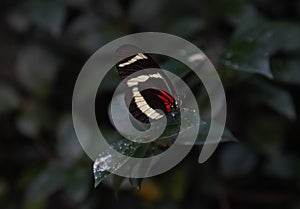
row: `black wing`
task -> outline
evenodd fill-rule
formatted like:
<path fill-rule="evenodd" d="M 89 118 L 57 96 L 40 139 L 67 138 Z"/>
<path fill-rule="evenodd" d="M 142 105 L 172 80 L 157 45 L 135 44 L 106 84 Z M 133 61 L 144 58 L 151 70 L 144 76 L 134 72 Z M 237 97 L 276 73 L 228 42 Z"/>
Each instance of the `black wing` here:
<path fill-rule="evenodd" d="M 149 116 L 145 113 L 148 109 L 138 107 L 134 99 L 133 88 L 138 88 L 139 92 L 143 98 L 151 108 L 156 109 L 161 109 L 160 105 L 156 107 L 154 103 L 156 102 L 149 94 L 145 94 L 146 90 L 142 90 L 141 86 L 147 89 L 152 89 L 153 94 L 157 89 L 167 89 L 172 95 L 176 95 L 173 86 L 168 78 L 160 68 L 160 66 L 153 60 L 149 54 L 143 53 L 141 49 L 131 45 L 124 45 L 118 49 L 116 53 L 120 57 L 125 57 L 130 54 L 130 56 L 122 60 L 116 64 L 116 68 L 122 80 L 128 81 L 128 79 L 134 79 L 143 74 L 143 72 L 139 73 L 136 77 L 131 75 L 142 70 L 150 68 L 154 69 L 152 74 L 159 74 L 161 77 L 151 77 L 147 74 L 144 76 L 149 76 L 148 80 L 144 82 L 139 82 L 134 86 L 129 86 L 128 84 L 125 94 L 125 101 L 129 107 L 129 111 L 135 118 L 141 122 L 145 123 L 149 123 Z"/>
<path fill-rule="evenodd" d="M 121 47 L 116 52 L 118 57 L 127 57 L 116 64 L 116 67 L 121 78 L 121 79 L 125 79 L 126 78 L 133 73 L 134 73 L 141 70 L 149 68 L 160 68 L 160 66 L 151 58 L 149 54 L 146 54 L 142 53 L 142 50 L 138 48 L 131 45 L 125 45 Z M 135 54 L 128 57 L 126 56 L 130 54 Z"/>

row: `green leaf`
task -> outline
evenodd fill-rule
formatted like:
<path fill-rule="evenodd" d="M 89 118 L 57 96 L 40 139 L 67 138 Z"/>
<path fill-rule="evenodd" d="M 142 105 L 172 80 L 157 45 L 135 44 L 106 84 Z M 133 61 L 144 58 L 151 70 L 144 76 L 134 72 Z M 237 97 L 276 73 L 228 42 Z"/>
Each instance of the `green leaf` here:
<path fill-rule="evenodd" d="M 117 157 L 112 155 L 108 150 L 101 153 L 94 163 L 94 169 L 95 187 L 104 179 L 109 175 L 108 170 L 113 168 L 113 172 L 117 170 L 127 162 L 119 159 Z M 147 151 L 150 151 L 150 155 L 160 153 L 161 151 L 158 147 L 145 144 L 141 144 L 135 143 L 128 140 L 122 139 L 116 141 L 111 144 L 113 149 L 117 151 L 130 157 L 132 156 L 137 157 L 144 157 L 148 154 Z M 196 118 L 200 116 L 197 116 L 195 111 L 185 108 L 182 113 L 183 113 L 183 122 L 182 126 L 181 131 L 187 133 L 195 126 L 199 126 L 199 124 L 193 122 L 197 121 Z M 158 140 L 161 142 L 166 142 L 163 140 L 169 140 L 178 135 L 177 123 L 171 124 L 166 125 L 170 128 L 170 131 L 164 132 L 162 136 Z M 209 126 L 204 126 L 200 125 L 200 130 L 199 135 L 196 141 L 195 145 L 203 145 L 205 141 L 208 132 Z M 237 141 L 233 136 L 230 131 L 226 129 L 224 132 L 223 137 L 221 141 Z M 175 128 L 171 127 L 175 125 Z M 218 143 L 217 141 L 214 143 Z"/>
<path fill-rule="evenodd" d="M 5 85 L 1 85 L 0 88 L 0 114 L 5 113 L 6 113 L 15 109 L 18 107 L 19 107 L 20 103 L 19 95 L 17 93 L 12 87 Z"/>
<path fill-rule="evenodd" d="M 289 155 L 279 155 L 273 158 L 272 158 L 270 162 L 268 162 L 265 168 L 265 172 L 270 175 L 273 176 L 279 177 L 280 178 L 289 179 L 291 178 L 298 177 L 299 171 L 300 173 L 299 159 L 297 156 Z"/>
<path fill-rule="evenodd" d="M 294 202 L 293 201 L 291 209 L 300 209 L 300 201 L 298 200 Z"/>
<path fill-rule="evenodd" d="M 30 17 L 27 16 L 24 11 L 19 11 L 18 9 L 15 11 L 11 12 L 8 14 L 7 15 L 7 21 L 10 27 L 14 30 L 21 33 L 24 33 L 28 31 L 31 25 L 30 22 Z"/>
<path fill-rule="evenodd" d="M 249 140 L 256 148 L 258 150 L 267 157 L 278 155 L 279 152 L 281 152 L 282 147 L 285 142 L 286 138 L 286 134 L 285 130 L 288 125 L 288 121 L 282 119 L 282 116 L 271 113 L 264 113 L 260 112 L 256 114 L 253 112 L 250 118 L 246 121 L 245 126 L 245 131 L 246 135 L 245 138 Z"/>
<path fill-rule="evenodd" d="M 113 18 L 118 18 L 122 17 L 122 9 L 118 0 L 112 0 L 108 1 L 99 1 L 98 5 L 101 9 L 102 7 L 102 12 L 107 15 Z"/>
<path fill-rule="evenodd" d="M 65 115 L 67 116 L 62 117 L 60 121 L 58 123 L 56 136 L 58 141 L 56 147 L 56 149 L 63 162 L 69 165 L 74 163 L 78 160 L 79 160 L 83 153 L 82 147 L 80 145 L 75 132 L 73 125 L 72 118 L 70 115 Z"/>
<path fill-rule="evenodd" d="M 138 191 L 140 191 L 141 187 L 141 184 L 143 180 L 142 178 L 129 178 L 129 181 L 132 187 L 133 187 Z"/>
<path fill-rule="evenodd" d="M 94 169 L 94 187 L 96 188 L 104 179 L 110 175 L 110 173 L 104 170 L 102 171 L 95 171 Z"/>
<path fill-rule="evenodd" d="M 49 121 L 48 113 L 43 109 L 35 104 L 31 104 L 31 105 L 25 107 L 25 109 L 21 115 L 17 118 L 17 127 L 20 132 L 25 135 L 25 136 L 34 138 L 38 136 L 39 135 L 41 130 L 45 125 L 45 123 Z"/>
<path fill-rule="evenodd" d="M 199 117 L 193 110 L 185 108 L 183 112 L 182 111 L 183 122 L 181 125 L 180 133 L 187 133 L 195 126 L 199 126 L 199 130 L 197 138 L 194 144 L 195 145 L 204 145 L 207 136 L 209 131 L 210 125 L 210 123 L 208 123 L 202 120 L 200 123 L 195 123 L 196 119 L 196 117 Z M 236 142 L 238 141 L 233 135 L 229 129 L 225 128 L 224 129 L 220 143 L 221 142 Z M 159 140 L 172 138 L 173 136 L 177 136 L 178 132 L 177 134 L 178 129 L 171 129 L 171 131 L 167 133 L 158 139 L 161 139 Z M 217 138 L 216 141 L 212 141 L 209 143 L 218 143 Z"/>
<path fill-rule="evenodd" d="M 67 176 L 65 172 L 60 168 L 56 166 L 52 165 L 50 165 L 47 169 L 43 170 L 32 182 L 29 186 L 26 193 L 25 200 L 25 208 L 42 208 L 42 206 L 47 197 L 57 191 L 63 187 L 64 183 L 67 179 Z"/>
<path fill-rule="evenodd" d="M 246 15 L 242 14 L 241 16 L 243 21 L 238 21 L 236 30 L 230 41 L 229 48 L 223 53 L 222 60 L 223 64 L 228 67 L 233 69 L 262 74 L 269 78 L 273 78 L 269 65 L 269 56 L 270 56 L 279 51 L 291 52 L 300 49 L 300 25 L 291 22 L 277 21 L 268 21 L 256 15 Z M 246 20 L 248 24 L 244 24 Z"/>
<path fill-rule="evenodd" d="M 187 186 L 189 182 L 188 179 L 188 169 L 185 167 L 180 167 L 178 168 L 168 176 L 168 180 L 167 184 L 169 188 L 168 196 L 176 202 L 177 202 L 181 201 L 184 196 L 186 192 Z"/>
<path fill-rule="evenodd" d="M 300 47 L 300 25 L 297 23 L 285 21 L 272 21 L 265 19 L 257 14 L 248 14 L 245 10 L 244 13 L 237 17 L 236 16 L 237 22 L 236 27 L 237 27 L 232 38 L 232 41 L 244 42 L 249 43 L 255 44 L 256 46 L 265 50 L 270 54 L 274 54 L 280 50 L 287 52 L 298 50 Z M 247 22 L 247 24 L 244 23 Z"/>
<path fill-rule="evenodd" d="M 257 82 L 257 84 L 259 95 L 262 101 L 269 106 L 279 113 L 290 119 L 294 119 L 296 118 L 296 114 L 294 105 L 293 100 L 290 94 L 286 91 L 269 83 L 263 81 L 261 82 Z"/>
<path fill-rule="evenodd" d="M 121 186 L 125 179 L 126 178 L 121 176 L 115 175 L 113 175 L 112 180 L 112 182 L 115 194 L 117 195 L 118 192 Z"/>
<path fill-rule="evenodd" d="M 64 2 L 68 5 L 70 5 L 74 7 L 83 8 L 87 6 L 88 6 L 88 5 L 90 2 L 90 0 L 63 0 L 63 2 Z"/>
<path fill-rule="evenodd" d="M 66 18 L 66 10 L 64 6 L 61 1 L 53 0 L 46 0 L 42 1 L 30 0 L 28 4 L 27 5 L 29 9 L 29 13 L 33 22 L 39 27 L 43 29 L 48 30 L 52 35 L 59 36 L 62 31 L 62 27 Z"/>
<path fill-rule="evenodd" d="M 104 39 L 103 35 L 99 30 L 100 27 L 101 29 L 101 24 L 103 23 L 100 18 L 94 15 L 82 15 L 78 17 L 72 22 L 67 30 L 68 37 L 75 43 L 80 47 L 87 51 L 91 53 L 95 51 L 104 43 Z"/>
<path fill-rule="evenodd" d="M 199 133 L 197 138 L 195 142 L 195 145 L 204 145 L 205 141 L 209 131 L 210 125 L 210 123 L 202 122 L 199 129 Z M 230 130 L 225 127 L 220 142 L 238 142 L 238 141 L 233 135 Z M 215 144 L 216 143 L 218 143 L 216 138 Z M 215 143 L 213 142 L 212 142 L 210 143 Z"/>
<path fill-rule="evenodd" d="M 164 6 L 166 2 L 167 1 L 161 0 L 152 0 L 150 5 L 147 0 L 135 0 L 132 4 L 132 5 L 129 12 L 129 16 L 132 23 L 137 23 L 143 25 L 153 19 L 160 13 Z"/>
<path fill-rule="evenodd" d="M 263 75 L 269 78 L 273 78 L 270 68 L 268 51 L 262 47 L 253 43 L 242 42 L 238 41 L 239 42 L 233 42 L 229 47 L 224 53 L 221 59 L 222 63 L 226 66 L 232 69 L 237 70 L 243 71 L 251 73 L 255 73 Z"/>
<path fill-rule="evenodd" d="M 297 56 L 290 56 L 289 59 L 280 60 L 276 60 L 272 63 L 272 67 L 274 74 L 275 79 L 283 82 L 289 84 L 296 85 L 300 85 L 300 61 L 300 57 L 299 55 Z"/>
<path fill-rule="evenodd" d="M 97 187 L 110 173 L 107 171 L 110 169 L 114 171 L 118 170 L 121 167 L 126 163 L 128 159 L 127 160 L 121 159 L 117 156 L 113 156 L 111 152 L 107 150 L 99 154 L 99 156 L 95 161 L 93 167 L 94 178 L 95 180 L 94 186 Z M 141 145 L 133 142 L 122 139 L 116 141 L 112 144 L 111 145 L 114 150 L 130 157 L 133 156 Z"/>
<path fill-rule="evenodd" d="M 58 63 L 57 59 L 50 53 L 45 49 L 39 46 L 35 45 L 28 45 L 20 52 L 17 58 L 16 68 L 18 77 L 22 85 L 29 91 L 39 96 L 43 96 L 47 93 L 52 82 L 55 77 L 57 69 Z"/>
<path fill-rule="evenodd" d="M 88 194 L 90 188 L 89 181 L 86 180 L 90 178 L 90 174 L 87 169 L 80 167 L 71 167 L 72 170 L 68 170 L 66 173 L 67 177 L 66 181 L 64 182 L 64 186 L 71 199 L 78 203 L 80 203 L 85 200 Z"/>
<path fill-rule="evenodd" d="M 166 32 L 172 34 L 182 37 L 189 37 L 196 34 L 204 28 L 205 24 L 203 20 L 199 18 L 193 18 L 190 17 L 186 18 L 181 18 L 169 26 L 166 30 Z M 167 67 L 166 69 L 168 69 Z"/>
<path fill-rule="evenodd" d="M 90 53 L 94 53 L 98 49 L 104 44 L 122 35 L 122 33 L 116 29 L 115 25 L 110 24 L 98 16 L 93 14 L 83 14 L 72 21 L 70 25 L 67 29 L 67 35 L 76 45 Z"/>
<path fill-rule="evenodd" d="M 243 176 L 250 173 L 254 168 L 256 164 L 257 160 L 257 156 L 255 152 L 254 152 L 248 147 L 240 143 L 236 143 L 238 144 L 229 144 L 222 149 L 219 162 L 220 164 L 220 170 L 223 175 L 229 177 L 234 177 Z"/>

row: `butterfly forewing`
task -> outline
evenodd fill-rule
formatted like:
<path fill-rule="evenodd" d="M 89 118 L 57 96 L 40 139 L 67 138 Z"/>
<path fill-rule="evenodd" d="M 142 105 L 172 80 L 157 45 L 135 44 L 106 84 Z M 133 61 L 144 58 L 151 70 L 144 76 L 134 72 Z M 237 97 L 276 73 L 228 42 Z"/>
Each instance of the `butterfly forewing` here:
<path fill-rule="evenodd" d="M 124 79 L 126 78 L 133 73 L 134 73 L 141 70 L 149 68 L 160 68 L 159 66 L 149 55 L 141 53 L 138 53 L 138 54 L 131 56 L 117 63 L 116 67 L 121 78 Z"/>

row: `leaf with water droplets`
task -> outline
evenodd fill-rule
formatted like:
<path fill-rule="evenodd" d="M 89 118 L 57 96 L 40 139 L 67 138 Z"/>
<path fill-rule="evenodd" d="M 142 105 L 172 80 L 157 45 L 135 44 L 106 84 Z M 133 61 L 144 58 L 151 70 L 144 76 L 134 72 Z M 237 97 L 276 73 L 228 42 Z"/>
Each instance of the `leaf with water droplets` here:
<path fill-rule="evenodd" d="M 95 187 L 104 179 L 111 173 L 107 170 L 110 170 L 116 171 L 128 161 L 121 159 L 117 156 L 113 156 L 115 155 L 109 150 L 99 154 L 99 157 L 95 160 L 93 169 L 95 181 Z M 181 112 L 182 120 L 181 129 L 181 133 L 188 134 L 192 128 L 196 126 L 200 126 L 200 130 L 198 136 L 196 140 L 195 145 L 203 145 L 205 141 L 209 128 L 209 124 L 202 122 L 201 124 L 197 119 L 199 116 L 195 110 L 186 108 L 183 108 Z M 110 149 L 113 149 L 118 152 L 126 155 L 130 157 L 134 156 L 137 157 L 144 157 L 150 153 L 146 151 L 151 150 L 150 154 L 154 154 L 160 149 L 154 146 L 150 146 L 146 144 L 139 144 L 125 139 L 121 139 L 111 144 Z M 161 137 L 156 140 L 165 141 L 163 140 L 170 141 L 178 135 L 178 128 L 171 127 L 169 132 L 164 133 Z M 228 129 L 225 129 L 221 141 L 237 141 L 235 137 L 231 133 Z M 140 188 L 141 179 L 131 179 L 130 182 L 136 189 Z M 167 125 L 175 126 L 180 125 L 173 121 L 173 124 L 169 124 Z M 218 143 L 217 139 L 215 143 Z"/>
<path fill-rule="evenodd" d="M 209 131 L 210 125 L 211 124 L 201 120 L 199 124 L 199 122 L 197 122 L 196 117 L 200 117 L 198 116 L 195 110 L 184 108 L 182 112 L 182 119 L 183 123 L 182 124 L 180 133 L 187 133 L 195 126 L 199 126 L 199 130 L 197 138 L 194 144 L 195 145 L 204 145 L 207 136 Z M 233 135 L 229 129 L 225 128 L 224 129 L 220 143 L 221 142 L 236 142 L 238 141 Z M 177 132 L 172 132 L 162 138 L 169 138 L 173 136 L 177 135 Z M 218 143 L 218 141 L 216 137 L 216 141 L 212 141 L 211 143 Z"/>
<path fill-rule="evenodd" d="M 232 69 L 261 74 L 269 78 L 274 78 L 270 70 L 269 61 L 269 56 L 270 56 L 280 51 L 283 52 L 291 52 L 299 50 L 300 46 L 299 36 L 300 38 L 300 29 L 299 25 L 291 22 L 279 21 L 270 21 L 256 15 L 246 16 L 248 15 L 242 14 L 237 18 L 236 29 L 232 37 L 228 48 L 224 53 L 222 57 L 222 63 L 226 66 Z M 244 24 L 246 20 L 248 24 Z"/>
<path fill-rule="evenodd" d="M 95 182 L 94 185 L 95 187 L 99 185 L 101 181 L 107 177 L 110 173 L 109 170 L 114 171 L 118 170 L 121 167 L 128 161 L 128 158 L 125 159 L 120 157 L 116 155 L 113 154 L 115 153 L 110 151 L 113 149 L 117 152 L 128 156 L 129 157 L 133 156 L 141 145 L 138 144 L 124 139 L 122 139 L 113 143 L 109 149 L 99 154 L 99 156 L 95 161 L 93 166 L 93 170 Z"/>

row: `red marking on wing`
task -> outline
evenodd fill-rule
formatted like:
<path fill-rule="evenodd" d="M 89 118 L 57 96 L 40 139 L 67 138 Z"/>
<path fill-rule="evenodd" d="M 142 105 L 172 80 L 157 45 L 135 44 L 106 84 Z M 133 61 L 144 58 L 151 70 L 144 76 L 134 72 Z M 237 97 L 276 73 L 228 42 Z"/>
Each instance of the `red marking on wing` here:
<path fill-rule="evenodd" d="M 166 105 L 167 112 L 170 112 L 171 110 L 169 103 L 168 105 Z"/>
<path fill-rule="evenodd" d="M 174 103 L 174 99 L 168 94 L 162 90 L 160 90 L 160 94 L 161 93 L 166 97 L 168 98 L 171 103 Z"/>
<path fill-rule="evenodd" d="M 164 100 L 164 103 L 168 113 L 169 112 L 171 111 L 170 103 L 169 105 L 169 100 L 166 98 L 160 95 L 157 95 L 160 99 Z"/>
<path fill-rule="evenodd" d="M 157 95 L 159 98 L 165 101 L 165 104 L 169 103 L 168 99 L 167 99 L 164 97 L 160 95 Z"/>

